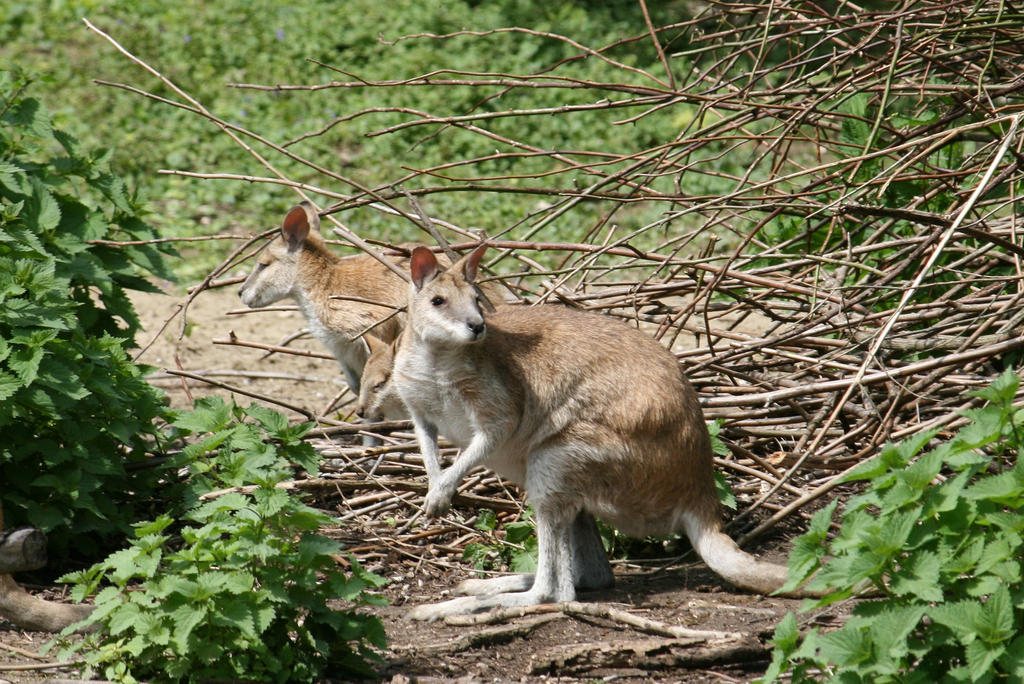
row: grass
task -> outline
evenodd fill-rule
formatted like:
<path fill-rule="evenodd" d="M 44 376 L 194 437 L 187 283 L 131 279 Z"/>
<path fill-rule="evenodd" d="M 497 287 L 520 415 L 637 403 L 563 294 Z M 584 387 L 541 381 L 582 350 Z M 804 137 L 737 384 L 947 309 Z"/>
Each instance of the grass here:
<path fill-rule="evenodd" d="M 41 77 L 34 90 L 54 115 L 56 123 L 91 147 L 114 147 L 113 169 L 147 192 L 154 208 L 153 222 L 167 237 L 256 232 L 273 226 L 298 196 L 285 187 L 232 180 L 200 180 L 157 174 L 161 168 L 210 173 L 268 175 L 254 159 L 204 118 L 121 89 L 95 85 L 94 79 L 125 83 L 167 98 L 174 94 L 90 31 L 80 19 L 86 17 L 191 94 L 217 116 L 280 143 L 317 131 L 344 115 L 371 108 L 409 108 L 452 115 L 514 107 L 528 109 L 587 103 L 595 98 L 592 90 L 517 90 L 487 102 L 481 90 L 467 87 L 323 90 L 285 93 L 230 88 L 227 83 L 312 84 L 351 78 L 308 61 L 313 59 L 368 79 L 405 79 L 441 68 L 480 72 L 496 69 L 513 73 L 538 72 L 577 52 L 574 47 L 555 39 L 516 32 L 441 40 L 421 37 L 387 44 L 403 35 L 526 26 L 538 32 L 556 31 L 587 45 L 601 46 L 645 30 L 638 3 L 548 3 L 511 0 L 484 3 L 450 0 L 440 3 L 311 0 L 287 5 L 266 0 L 207 3 L 76 1 L 38 5 L 1 0 L 0 5 L 0 68 L 19 67 Z M 404 176 L 407 169 L 492 154 L 497 144 L 476 134 L 418 126 L 393 134 L 367 138 L 367 134 L 411 118 L 406 113 L 378 112 L 335 125 L 326 133 L 295 144 L 289 149 L 371 187 Z M 547 149 L 623 151 L 645 147 L 678 130 L 684 107 L 625 126 L 610 126 L 623 112 L 582 112 L 571 115 L 493 120 L 488 129 Z M 511 193 L 447 193 L 423 202 L 434 215 L 495 234 L 538 207 L 537 197 L 513 191 L 530 185 L 528 178 L 508 181 Z M 364 236 L 395 240 L 421 238 L 415 225 L 361 208 L 342 218 Z M 203 274 L 231 248 L 222 242 L 187 248 L 177 271 L 185 280 Z M 596 209 L 584 206 L 544 234 L 550 240 L 580 240 Z M 601 81 L 621 72 L 595 58 L 562 65 L 553 74 Z M 536 174 L 541 162 L 529 158 L 474 166 L 475 175 Z M 657 72 L 657 56 L 649 42 L 637 42 L 616 53 L 616 58 Z M 324 183 L 306 168 L 261 149 L 289 178 Z M 653 219 L 647 211 L 622 213 L 623 231 Z M 660 9 L 664 19 L 672 18 L 671 3 Z M 338 184 L 327 189 L 345 193 L 351 189 Z"/>

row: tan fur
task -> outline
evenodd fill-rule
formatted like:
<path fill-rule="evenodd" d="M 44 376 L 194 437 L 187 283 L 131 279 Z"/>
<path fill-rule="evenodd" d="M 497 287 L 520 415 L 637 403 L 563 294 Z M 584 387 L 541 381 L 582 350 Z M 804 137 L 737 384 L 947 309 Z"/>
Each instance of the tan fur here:
<path fill-rule="evenodd" d="M 683 529 L 707 564 L 731 583 L 757 592 L 771 592 L 785 583 L 785 568 L 756 560 L 722 533 L 709 437 L 695 393 L 672 354 L 647 335 L 607 317 L 556 306 L 501 307 L 484 318 L 472 287 L 482 247 L 444 272 L 427 249 L 415 249 L 410 262 L 413 280 L 408 327 L 398 342 L 391 382 L 412 416 L 430 480 L 424 511 L 432 517 L 446 512 L 459 483 L 471 469 L 482 464 L 525 488 L 536 512 L 539 557 L 536 575 L 466 582 L 460 589 L 477 595 L 415 609 L 412 618 L 428 619 L 489 608 L 573 600 L 576 587 L 606 587 L 613 579 L 594 521 L 595 516 L 629 535 L 665 534 Z M 463 449 L 451 467 L 442 471 L 437 456 L 437 437 L 440 432 Z"/>
<path fill-rule="evenodd" d="M 239 291 L 239 296 L 246 305 L 253 308 L 266 306 L 286 298 L 292 298 L 298 303 L 312 335 L 329 349 L 340 365 L 353 392 L 358 393 L 361 373 L 370 351 L 359 335 L 406 304 L 408 284 L 374 257 L 362 254 L 342 258 L 328 250 L 320 234 L 320 219 L 311 204 L 303 202 L 289 211 L 285 218 L 280 235 L 272 238 L 260 254 L 257 264 Z M 385 341 L 394 340 L 402 329 L 404 315 L 395 315 L 372 329 L 373 334 Z M 332 295 L 356 297 L 380 304 L 342 299 L 330 299 Z M 405 264 L 405 259 L 395 258 L 396 263 Z"/>
<path fill-rule="evenodd" d="M 362 374 L 357 414 L 368 421 L 395 420 L 407 418 L 408 414 L 403 404 L 394 389 L 391 380 L 395 350 L 395 342 L 387 343 L 368 333 L 366 337 L 370 352 Z"/>

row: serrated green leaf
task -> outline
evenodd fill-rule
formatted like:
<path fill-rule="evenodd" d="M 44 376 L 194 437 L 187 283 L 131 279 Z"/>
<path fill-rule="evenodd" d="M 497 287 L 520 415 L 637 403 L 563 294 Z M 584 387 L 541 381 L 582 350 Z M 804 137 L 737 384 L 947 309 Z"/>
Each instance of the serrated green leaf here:
<path fill-rule="evenodd" d="M 12 161 L 0 160 L 0 185 L 6 188 L 10 191 L 18 195 L 27 195 L 31 190 L 25 169 Z"/>
<path fill-rule="evenodd" d="M 716 469 L 713 473 L 715 484 L 717 497 L 720 503 L 727 508 L 735 510 L 737 505 L 735 497 L 725 475 Z"/>
<path fill-rule="evenodd" d="M 841 667 L 852 667 L 871 659 L 873 650 L 871 641 L 867 630 L 847 623 L 842 628 L 822 635 L 819 640 L 819 651 L 822 658 L 829 662 L 835 663 Z"/>
<path fill-rule="evenodd" d="M 928 551 L 918 551 L 907 560 L 902 572 L 893 576 L 891 580 L 892 591 L 898 596 L 911 595 L 923 601 L 930 602 L 940 602 L 944 600 L 943 588 L 940 582 L 941 559 L 936 553 Z"/>
<path fill-rule="evenodd" d="M 943 464 L 942 453 L 933 452 L 923 456 L 902 471 L 899 476 L 910 488 L 922 491 L 929 487 L 942 468 Z"/>
<path fill-rule="evenodd" d="M 895 662 L 905 657 L 908 652 L 907 638 L 918 626 L 925 613 L 925 606 L 921 605 L 890 607 L 886 608 L 873 615 L 868 627 L 875 649 Z"/>
<path fill-rule="evenodd" d="M 33 228 L 39 232 L 47 232 L 55 230 L 60 223 L 61 211 L 58 202 L 51 192 L 40 182 L 32 178 L 33 191 L 26 206 L 27 210 L 26 218 L 34 223 Z"/>
<path fill-rule="evenodd" d="M 979 409 L 963 410 L 963 414 L 972 421 L 961 429 L 954 438 L 952 444 L 953 448 L 963 451 L 972 450 L 989 444 L 1001 438 L 1004 424 L 1004 416 L 1001 407 L 989 404 Z"/>
<path fill-rule="evenodd" d="M 967 666 L 973 681 L 980 681 L 987 675 L 991 674 L 991 668 L 994 662 L 1005 653 L 1005 646 L 988 644 L 980 640 L 975 640 L 965 646 L 965 653 L 967 661 Z"/>
<path fill-rule="evenodd" d="M 232 420 L 232 405 L 217 397 L 208 397 L 196 401 L 192 411 L 183 411 L 176 416 L 173 423 L 176 427 L 198 433 L 205 432 L 217 432 L 226 429 Z"/>
<path fill-rule="evenodd" d="M 981 478 L 964 492 L 964 496 L 970 499 L 985 499 L 1005 506 L 1018 507 L 1024 503 L 1024 474 L 1016 469 L 1012 469 L 998 474 Z"/>
<path fill-rule="evenodd" d="M 968 392 L 967 395 L 978 397 L 997 405 L 1008 404 L 1012 402 L 1020 383 L 1020 377 L 1009 367 L 991 383 L 982 389 Z"/>
<path fill-rule="evenodd" d="M 787 612 L 785 616 L 777 623 L 773 633 L 772 643 L 773 643 L 787 653 L 792 652 L 797 646 L 800 635 L 795 614 L 791 612 Z"/>
<path fill-rule="evenodd" d="M 1024 634 L 1016 638 L 1013 642 L 1009 644 L 1004 655 L 999 658 L 999 663 L 1003 670 L 1008 674 L 1012 681 L 1024 681 Z"/>
<path fill-rule="evenodd" d="M 276 515 L 286 508 L 293 499 L 292 495 L 282 489 L 272 488 L 259 488 L 253 492 L 253 498 L 255 503 L 254 507 L 260 517 L 266 518 L 270 518 Z"/>
<path fill-rule="evenodd" d="M 311 562 L 318 557 L 323 557 L 341 553 L 341 544 L 322 535 L 314 534 L 304 534 L 297 545 L 297 549 L 299 557 L 299 562 L 304 564 Z"/>
<path fill-rule="evenodd" d="M 284 454 L 289 461 L 298 466 L 311 477 L 317 477 L 319 473 L 319 469 L 320 457 L 312 445 L 306 442 L 303 442 L 289 446 Z"/>
<path fill-rule="evenodd" d="M 271 436 L 275 436 L 288 428 L 289 423 L 287 417 L 279 412 L 258 404 L 252 404 L 244 410 L 245 414 L 255 419 Z"/>
<path fill-rule="evenodd" d="M 219 602 L 217 613 L 212 615 L 213 621 L 222 626 L 237 629 L 248 638 L 255 638 L 259 636 L 260 632 L 257 628 L 256 610 L 249 602 L 237 599 L 232 599 Z"/>
<path fill-rule="evenodd" d="M 7 372 L 0 369 L 0 401 L 5 401 L 14 395 L 24 384 L 19 378 Z"/>
<path fill-rule="evenodd" d="M 721 456 L 728 456 L 730 452 L 727 445 L 722 440 L 720 436 L 721 430 L 723 424 L 723 420 L 707 421 L 708 432 L 711 439 L 711 447 L 714 454 Z"/>
<path fill-rule="evenodd" d="M 462 555 L 462 560 L 472 565 L 475 569 L 480 570 L 488 569 L 491 565 L 490 558 L 495 552 L 487 545 L 480 543 L 469 543 L 464 547 Z"/>
<path fill-rule="evenodd" d="M 8 108 L 3 116 L 2 120 L 12 125 L 23 129 L 35 136 L 48 142 L 54 140 L 49 115 L 38 99 L 29 97 L 15 102 Z"/>
<path fill-rule="evenodd" d="M 979 620 L 975 624 L 975 628 L 980 639 L 993 646 L 1005 643 L 1013 636 L 1014 621 L 1012 603 L 1008 589 L 1004 586 L 999 586 L 982 606 Z"/>
<path fill-rule="evenodd" d="M 528 550 L 514 550 L 511 555 L 510 566 L 513 572 L 522 573 L 532 573 L 536 571 L 537 567 L 537 560 L 536 555 Z"/>
<path fill-rule="evenodd" d="M 977 635 L 974 627 L 980 619 L 982 614 L 980 602 L 965 600 L 928 607 L 927 613 L 934 621 L 950 629 L 957 637 L 960 642 L 966 644 L 975 639 Z"/>
<path fill-rule="evenodd" d="M 197 626 L 203 623 L 209 613 L 206 604 L 189 602 L 178 606 L 170 615 L 173 626 L 173 639 L 171 643 L 179 656 L 186 656 L 191 652 L 190 637 Z"/>
<path fill-rule="evenodd" d="M 489 509 L 478 509 L 477 518 L 474 524 L 474 528 L 481 531 L 493 531 L 497 526 L 497 520 L 495 512 Z"/>
<path fill-rule="evenodd" d="M 31 385 L 35 380 L 37 376 L 40 362 L 42 361 L 44 350 L 40 347 L 34 347 L 30 348 L 20 348 L 13 351 L 7 360 L 7 365 L 18 377 L 23 386 Z"/>
<path fill-rule="evenodd" d="M 135 547 L 130 547 L 116 552 L 107 557 L 103 563 L 106 568 L 110 571 L 110 580 L 123 587 L 129 580 L 139 575 L 139 570 L 138 562 L 139 551 Z"/>
<path fill-rule="evenodd" d="M 524 541 L 535 533 L 535 526 L 533 522 L 529 521 L 518 521 L 509 523 L 505 527 L 507 541 L 511 543 L 520 543 Z"/>
<path fill-rule="evenodd" d="M 879 456 L 870 458 L 856 466 L 842 477 L 841 482 L 851 482 L 872 479 L 884 474 L 888 470 L 889 466 L 884 458 Z M 899 455 L 897 451 L 893 445 L 886 445 L 883 449 L 883 454 Z"/>
<path fill-rule="evenodd" d="M 106 627 L 110 634 L 115 636 L 134 628 L 141 621 L 142 611 L 138 605 L 131 603 L 124 603 L 111 613 L 108 621 Z"/>
<path fill-rule="evenodd" d="M 229 492 L 204 503 L 188 512 L 187 518 L 200 522 L 204 522 L 221 513 L 250 509 L 252 502 L 250 497 L 240 492 Z"/>

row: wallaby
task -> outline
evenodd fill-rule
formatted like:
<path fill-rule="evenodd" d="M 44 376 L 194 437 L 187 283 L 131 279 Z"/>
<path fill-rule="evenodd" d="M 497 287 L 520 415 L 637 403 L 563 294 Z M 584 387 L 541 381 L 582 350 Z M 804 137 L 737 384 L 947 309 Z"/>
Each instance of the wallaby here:
<path fill-rule="evenodd" d="M 368 421 L 396 420 L 408 418 L 408 412 L 390 381 L 392 373 L 395 350 L 397 339 L 389 344 L 371 334 L 367 334 L 365 338 L 368 344 L 370 353 L 363 370 L 356 414 Z"/>
<path fill-rule="evenodd" d="M 754 559 L 722 532 L 709 436 L 695 392 L 672 354 L 650 336 L 607 317 L 556 306 L 503 306 L 484 317 L 473 286 L 484 245 L 445 270 L 427 248 L 414 249 L 410 261 L 412 283 L 407 326 L 397 344 L 390 382 L 411 414 L 430 480 L 424 510 L 432 517 L 447 512 L 458 484 L 471 469 L 482 464 L 524 488 L 537 516 L 538 560 L 536 574 L 464 581 L 457 590 L 472 595 L 414 609 L 409 617 L 430 620 L 452 614 L 574 600 L 576 589 L 611 586 L 613 575 L 595 523 L 595 516 L 630 536 L 661 535 L 683 530 L 702 559 L 718 574 L 738 587 L 766 594 L 778 589 L 786 581 L 786 567 Z M 463 449 L 450 467 L 440 469 L 437 440 L 439 432 Z"/>
<path fill-rule="evenodd" d="M 392 341 L 401 331 L 404 315 L 389 316 L 408 302 L 408 285 L 396 274 L 370 255 L 362 254 L 342 258 L 328 250 L 320 234 L 320 219 L 315 209 L 309 202 L 301 202 L 286 214 L 279 235 L 271 239 L 261 253 L 255 267 L 239 290 L 239 296 L 246 305 L 253 308 L 263 307 L 289 297 L 296 300 L 312 335 L 328 348 L 339 364 L 352 391 L 358 394 L 363 367 L 369 355 L 368 345 L 359 335 L 377 322 L 384 320 L 371 331 L 382 341 Z M 366 301 L 331 299 L 332 295 L 355 297 Z M 403 264 L 405 259 L 395 259 L 396 263 Z"/>

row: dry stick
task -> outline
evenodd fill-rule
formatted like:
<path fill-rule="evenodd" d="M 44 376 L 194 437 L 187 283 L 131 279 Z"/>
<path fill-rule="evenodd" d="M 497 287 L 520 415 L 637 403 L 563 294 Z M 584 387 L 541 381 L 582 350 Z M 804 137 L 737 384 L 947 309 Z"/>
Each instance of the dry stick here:
<path fill-rule="evenodd" d="M 556 613 L 577 617 L 581 616 L 603 618 L 645 632 L 673 638 L 687 638 L 711 641 L 741 639 L 745 637 L 744 633 L 709 630 L 697 630 L 677 625 L 672 625 L 629 613 L 604 604 L 576 602 L 575 601 L 514 608 L 499 608 L 479 615 L 457 616 L 449 616 L 444 619 L 446 624 L 464 626 L 495 623 L 529 615 Z"/>
<path fill-rule="evenodd" d="M 269 352 L 275 352 L 289 354 L 298 356 L 328 360 L 334 360 L 334 357 L 328 353 L 283 346 L 273 345 L 252 341 L 242 340 L 237 337 L 233 330 L 228 331 L 229 338 L 216 338 L 212 340 L 212 344 L 247 347 L 258 349 Z"/>
<path fill-rule="evenodd" d="M 580 43 L 566 36 L 555 33 L 519 27 L 509 27 L 480 31 L 463 30 L 447 34 L 419 33 L 402 36 L 392 42 L 382 41 L 385 45 L 393 45 L 400 41 L 415 38 L 429 38 L 443 40 L 460 36 L 484 36 L 512 32 L 524 33 L 528 35 L 552 39 L 564 42 L 588 56 L 606 62 L 610 65 L 623 70 L 640 75 L 653 81 L 660 86 L 667 87 L 666 83 L 644 70 L 614 60 L 603 54 L 604 50 L 596 50 Z"/>
<path fill-rule="evenodd" d="M 1019 114 L 1012 118 L 1010 129 L 1004 137 L 1000 147 L 971 196 L 962 207 L 956 218 L 946 231 L 928 259 L 904 293 L 898 305 L 883 327 L 854 378 L 850 381 L 843 395 L 807 450 L 780 480 L 780 485 L 776 485 L 757 502 L 742 514 L 747 515 L 757 507 L 758 503 L 767 500 L 790 475 L 798 470 L 803 461 L 817 448 L 826 435 L 828 428 L 832 425 L 855 388 L 861 387 L 866 375 L 867 368 L 875 358 L 884 340 L 914 293 L 920 286 L 925 276 L 932 268 L 959 225 L 974 206 L 1008 148 L 1023 116 Z M 796 509 L 790 504 L 740 538 L 740 543 L 744 543 L 762 534 Z M 1024 344 L 1024 339 L 1007 342 L 1015 348 Z M 808 495 L 821 496 L 823 487 Z M 844 473 L 829 481 L 837 484 Z"/>
<path fill-rule="evenodd" d="M 989 358 L 1024 346 L 1024 337 L 1019 337 L 957 354 L 951 354 L 913 363 L 899 368 L 884 370 L 863 376 L 809 384 L 739 397 L 706 398 L 701 400 L 702 406 L 710 408 L 726 406 L 750 406 L 765 405 L 782 400 L 845 389 L 847 390 L 847 398 L 852 389 L 864 385 L 874 384 L 912 375 L 942 367 L 982 358 Z M 825 422 L 824 431 L 834 420 L 835 416 Z M 838 406 L 832 413 L 839 411 Z"/>
<path fill-rule="evenodd" d="M 185 378 L 194 379 L 225 390 L 277 405 L 303 415 L 310 421 L 316 421 L 316 416 L 307 409 L 280 400 L 274 397 L 255 392 L 217 381 L 196 373 L 178 369 L 164 369 L 167 373 Z"/>
<path fill-rule="evenodd" d="M 566 618 L 564 614 L 540 615 L 524 622 L 464 634 L 453 640 L 433 644 L 401 646 L 395 647 L 398 651 L 424 652 L 433 654 L 463 652 L 469 649 L 485 647 L 509 642 L 514 639 L 527 637 L 538 628 L 553 621 Z"/>
<path fill-rule="evenodd" d="M 83 659 L 76 661 L 66 661 L 48 662 L 32 664 L 0 664 L 0 672 L 25 672 L 54 669 L 64 669 L 80 667 L 86 663 Z M 81 680 L 73 680 L 77 682 L 81 682 Z"/>
<path fill-rule="evenodd" d="M 338 383 L 342 382 L 340 378 L 332 379 L 313 376 L 307 376 L 290 373 L 270 371 L 245 371 L 230 369 L 209 369 L 196 372 L 204 378 L 219 377 L 238 377 L 252 379 L 289 380 L 301 382 Z M 170 373 L 156 372 L 144 376 L 149 380 L 166 380 L 178 377 Z"/>
<path fill-rule="evenodd" d="M 45 661 L 46 657 L 34 652 L 11 645 L 0 642 L 0 647 L 14 653 L 37 660 Z"/>

